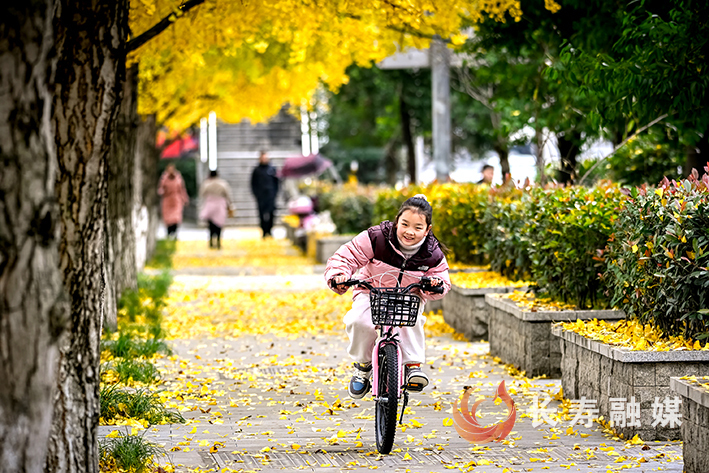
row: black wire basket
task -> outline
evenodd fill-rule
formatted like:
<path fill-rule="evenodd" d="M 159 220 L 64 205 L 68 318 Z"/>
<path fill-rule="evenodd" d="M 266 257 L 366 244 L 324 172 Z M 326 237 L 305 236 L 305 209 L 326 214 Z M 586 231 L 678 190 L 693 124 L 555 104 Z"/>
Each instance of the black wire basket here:
<path fill-rule="evenodd" d="M 413 326 L 416 324 L 420 303 L 420 299 L 417 295 L 409 293 L 402 293 L 398 288 L 378 288 L 375 290 L 370 291 L 370 300 L 372 323 L 379 326 Z"/>

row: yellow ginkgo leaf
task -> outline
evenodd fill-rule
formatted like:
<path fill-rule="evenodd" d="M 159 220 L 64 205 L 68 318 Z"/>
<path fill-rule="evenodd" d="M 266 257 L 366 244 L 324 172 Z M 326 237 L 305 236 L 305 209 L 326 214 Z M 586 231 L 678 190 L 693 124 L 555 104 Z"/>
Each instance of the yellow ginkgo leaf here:
<path fill-rule="evenodd" d="M 457 35 L 453 35 L 450 39 L 452 44 L 457 46 L 465 43 L 467 39 L 467 36 L 462 34 L 458 34 Z"/>

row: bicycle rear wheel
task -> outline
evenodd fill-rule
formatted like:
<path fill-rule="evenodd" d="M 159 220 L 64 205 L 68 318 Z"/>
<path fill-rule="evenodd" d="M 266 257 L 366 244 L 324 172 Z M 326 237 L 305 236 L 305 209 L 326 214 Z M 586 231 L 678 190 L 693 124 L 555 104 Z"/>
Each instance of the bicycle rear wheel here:
<path fill-rule="evenodd" d="M 381 454 L 388 454 L 392 449 L 396 430 L 399 382 L 398 375 L 398 353 L 395 345 L 391 344 L 385 344 L 379 352 L 378 393 L 375 410 L 375 430 L 377 449 Z"/>

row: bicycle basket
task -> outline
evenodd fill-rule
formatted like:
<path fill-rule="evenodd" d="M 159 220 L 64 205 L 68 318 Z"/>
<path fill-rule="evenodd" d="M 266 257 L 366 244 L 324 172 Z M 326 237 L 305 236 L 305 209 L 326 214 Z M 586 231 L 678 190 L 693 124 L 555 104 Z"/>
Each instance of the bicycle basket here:
<path fill-rule="evenodd" d="M 379 288 L 370 292 L 370 301 L 372 321 L 373 325 L 400 326 L 414 326 L 417 319 L 420 303 L 420 298 L 416 295 L 408 293 L 402 293 L 395 289 Z"/>

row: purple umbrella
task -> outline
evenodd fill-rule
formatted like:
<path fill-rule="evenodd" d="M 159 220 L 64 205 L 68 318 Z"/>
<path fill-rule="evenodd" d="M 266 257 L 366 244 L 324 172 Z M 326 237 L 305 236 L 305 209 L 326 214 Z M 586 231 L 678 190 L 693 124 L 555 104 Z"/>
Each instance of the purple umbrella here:
<path fill-rule="evenodd" d="M 313 154 L 306 156 L 298 156 L 286 158 L 285 162 L 279 173 L 280 177 L 285 178 L 291 177 L 296 178 L 304 177 L 312 175 L 318 175 L 327 169 L 332 166 L 332 162 L 318 154 Z"/>

